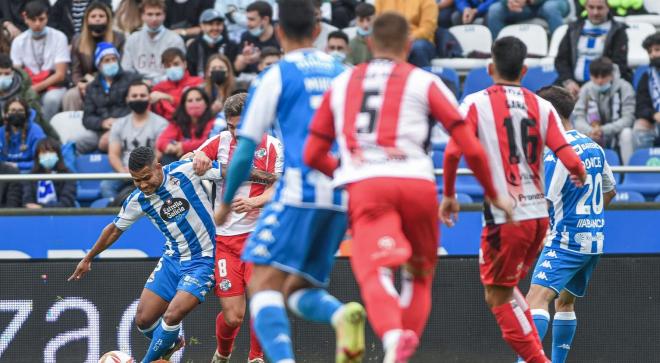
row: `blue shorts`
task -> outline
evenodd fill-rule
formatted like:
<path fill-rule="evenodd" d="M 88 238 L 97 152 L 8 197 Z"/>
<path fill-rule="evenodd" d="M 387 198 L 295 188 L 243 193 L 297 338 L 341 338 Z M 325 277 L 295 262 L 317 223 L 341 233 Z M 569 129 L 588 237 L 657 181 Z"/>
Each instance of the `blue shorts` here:
<path fill-rule="evenodd" d="M 201 302 L 203 302 L 207 293 L 214 287 L 214 259 L 211 257 L 204 257 L 196 258 L 186 261 L 182 261 L 163 255 L 155 268 L 149 277 L 144 287 L 150 290 L 168 302 L 173 299 L 177 291 L 185 291 L 193 295 Z"/>
<path fill-rule="evenodd" d="M 242 255 L 242 260 L 259 265 L 269 265 L 286 272 L 301 276 L 313 284 L 319 286 L 327 286 L 334 262 L 336 252 L 345 234 L 347 223 L 346 213 L 329 209 L 294 207 L 275 202 L 270 204 L 263 210 L 255 230 L 249 238 Z"/>
<path fill-rule="evenodd" d="M 600 254 L 581 254 L 560 249 L 553 248 L 545 246 L 537 262 L 533 275 L 531 283 L 549 288 L 553 290 L 558 294 L 564 289 L 576 297 L 584 297 L 588 283 L 595 267 L 600 258 Z"/>

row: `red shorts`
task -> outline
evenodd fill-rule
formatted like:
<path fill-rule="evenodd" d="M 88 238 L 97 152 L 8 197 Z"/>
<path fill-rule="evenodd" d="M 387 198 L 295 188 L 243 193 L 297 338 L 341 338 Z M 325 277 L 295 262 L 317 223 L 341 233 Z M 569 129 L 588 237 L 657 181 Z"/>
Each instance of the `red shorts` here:
<path fill-rule="evenodd" d="M 353 232 L 352 267 L 358 281 L 380 267 L 394 267 L 406 264 L 415 272 L 432 274 L 437 260 L 439 230 L 437 193 L 435 183 L 426 180 L 407 178 L 382 178 L 365 179 L 346 186 L 349 193 L 349 217 Z"/>
<path fill-rule="evenodd" d="M 481 240 L 481 247 L 479 253 L 480 275 L 483 285 L 516 286 L 521 278 L 525 277 L 538 255 L 540 247 L 546 235 L 548 226 L 548 217 L 521 221 L 516 224 L 511 223 L 487 225 L 482 231 Z"/>
<path fill-rule="evenodd" d="M 242 246 L 251 233 L 231 236 L 216 236 L 215 266 L 214 273 L 216 284 L 214 291 L 216 296 L 221 297 L 226 297 L 239 296 L 245 294 L 248 282 L 250 278 L 252 270 L 252 265 L 242 261 L 240 257 L 240 250 L 236 252 L 235 246 Z"/>

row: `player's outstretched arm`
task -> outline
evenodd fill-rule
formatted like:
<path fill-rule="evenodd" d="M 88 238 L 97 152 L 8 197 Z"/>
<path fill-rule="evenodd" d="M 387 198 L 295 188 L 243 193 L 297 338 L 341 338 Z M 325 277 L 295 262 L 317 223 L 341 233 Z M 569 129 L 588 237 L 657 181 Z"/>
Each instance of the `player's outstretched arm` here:
<path fill-rule="evenodd" d="M 99 254 L 104 251 L 115 242 L 116 242 L 123 232 L 123 231 L 116 227 L 114 223 L 109 223 L 103 230 L 99 238 L 92 248 L 82 260 L 78 264 L 73 274 L 69 277 L 67 281 L 78 280 L 91 270 L 91 260 Z"/>

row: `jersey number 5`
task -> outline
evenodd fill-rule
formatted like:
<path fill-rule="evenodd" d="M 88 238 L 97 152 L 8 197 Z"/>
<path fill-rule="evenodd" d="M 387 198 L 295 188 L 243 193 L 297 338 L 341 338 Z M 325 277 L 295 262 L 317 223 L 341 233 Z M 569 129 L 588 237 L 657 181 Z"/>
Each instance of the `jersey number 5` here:
<path fill-rule="evenodd" d="M 380 96 L 380 92 L 377 90 L 364 90 L 363 97 L 359 115 L 364 114 L 368 115 L 368 123 L 365 125 L 360 125 L 357 128 L 357 133 L 370 134 L 374 132 L 376 125 L 377 118 L 378 114 L 378 107 L 374 108 L 373 105 L 370 105 L 370 99 Z"/>

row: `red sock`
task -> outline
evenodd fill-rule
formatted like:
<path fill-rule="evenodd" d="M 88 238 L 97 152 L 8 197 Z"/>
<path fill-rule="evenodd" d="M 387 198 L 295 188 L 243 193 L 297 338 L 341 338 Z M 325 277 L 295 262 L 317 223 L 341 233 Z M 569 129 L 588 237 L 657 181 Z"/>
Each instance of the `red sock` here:
<path fill-rule="evenodd" d="M 234 341 L 240 330 L 240 326 L 234 327 L 229 327 L 226 323 L 222 312 L 217 315 L 216 322 L 216 328 L 217 350 L 221 355 L 227 357 L 231 354 L 233 347 Z"/>
<path fill-rule="evenodd" d="M 250 331 L 250 349 L 249 353 L 248 360 L 251 360 L 257 358 L 263 358 L 264 354 L 261 346 L 251 322 Z"/>
<path fill-rule="evenodd" d="M 385 333 L 390 330 L 403 328 L 402 321 L 402 310 L 399 303 L 399 298 L 393 283 L 390 270 L 386 268 L 381 268 L 381 271 L 373 270 L 366 272 L 359 283 L 362 298 L 367 312 L 367 316 L 374 331 L 381 339 Z"/>
<path fill-rule="evenodd" d="M 412 330 L 421 338 L 423 332 L 431 309 L 431 299 L 432 275 L 420 277 L 414 277 L 409 273 L 403 270 L 402 275 L 402 287 L 401 291 L 400 304 L 403 309 L 402 316 L 403 328 Z"/>
<path fill-rule="evenodd" d="M 499 306 L 494 307 L 491 309 L 496 318 L 502 332 L 503 339 L 512 347 L 514 351 L 528 363 L 550 363 L 550 360 L 545 356 L 533 323 L 527 316 L 529 311 L 525 312 L 515 299 L 510 302 Z M 531 318 L 531 313 L 528 317 Z"/>

